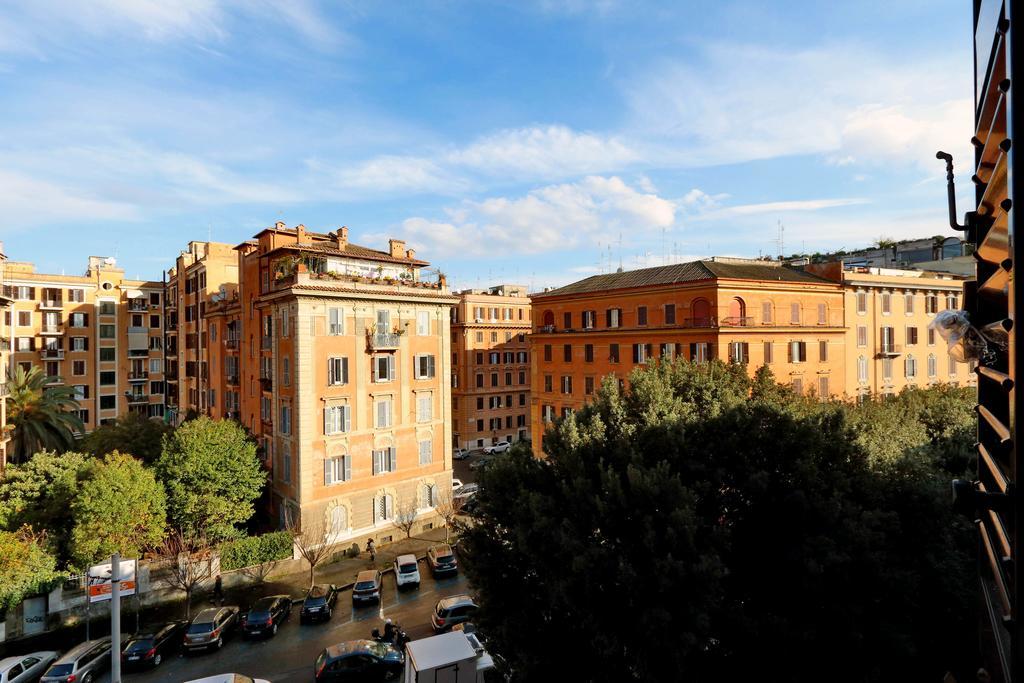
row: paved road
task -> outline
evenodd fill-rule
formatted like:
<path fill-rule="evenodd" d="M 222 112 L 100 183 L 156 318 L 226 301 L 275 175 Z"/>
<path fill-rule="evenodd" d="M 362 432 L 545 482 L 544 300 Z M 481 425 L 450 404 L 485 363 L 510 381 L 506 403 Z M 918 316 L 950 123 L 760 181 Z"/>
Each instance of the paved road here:
<path fill-rule="evenodd" d="M 463 575 L 435 580 L 430 577 L 428 569 L 421 563 L 421 585 L 418 591 L 397 592 L 392 575 L 385 575 L 383 605 L 345 609 L 352 604 L 349 592 L 342 592 L 331 622 L 312 625 L 299 625 L 298 605 L 294 605 L 291 617 L 281 627 L 277 635 L 269 640 L 249 641 L 235 635 L 220 651 L 175 657 L 166 661 L 157 669 L 150 672 L 125 674 L 124 680 L 134 683 L 177 683 L 220 673 L 233 672 L 266 679 L 274 683 L 309 682 L 312 678 L 314 660 L 322 649 L 329 645 L 348 640 L 368 638 L 373 628 L 381 628 L 386 617 L 401 625 L 413 640 L 432 635 L 429 616 L 437 601 L 443 597 L 469 591 Z M 105 674 L 97 683 L 109 683 L 109 675 Z"/>

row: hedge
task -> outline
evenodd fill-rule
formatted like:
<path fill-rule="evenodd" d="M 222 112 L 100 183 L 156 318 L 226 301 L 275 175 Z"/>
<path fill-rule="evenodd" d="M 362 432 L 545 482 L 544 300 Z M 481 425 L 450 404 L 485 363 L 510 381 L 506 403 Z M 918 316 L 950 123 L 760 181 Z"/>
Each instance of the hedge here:
<path fill-rule="evenodd" d="M 292 535 L 286 531 L 280 531 L 257 536 L 246 537 L 220 545 L 220 567 L 223 572 L 272 561 L 291 558 L 293 545 Z"/>

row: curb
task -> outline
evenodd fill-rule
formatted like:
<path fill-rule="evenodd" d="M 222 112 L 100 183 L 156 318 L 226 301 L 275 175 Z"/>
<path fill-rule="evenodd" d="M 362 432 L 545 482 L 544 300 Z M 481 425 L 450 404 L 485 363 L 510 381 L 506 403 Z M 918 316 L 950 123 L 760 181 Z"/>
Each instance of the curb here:
<path fill-rule="evenodd" d="M 354 581 L 346 584 L 334 584 L 338 591 L 350 591 L 356 583 Z M 381 570 L 380 569 L 382 575 L 390 573 L 394 573 L 393 565 L 391 565 Z M 304 600 L 304 598 L 296 598 L 292 600 L 292 605 L 301 604 Z M 426 555 L 425 553 L 421 556 L 417 556 L 417 563 L 426 561 Z"/>

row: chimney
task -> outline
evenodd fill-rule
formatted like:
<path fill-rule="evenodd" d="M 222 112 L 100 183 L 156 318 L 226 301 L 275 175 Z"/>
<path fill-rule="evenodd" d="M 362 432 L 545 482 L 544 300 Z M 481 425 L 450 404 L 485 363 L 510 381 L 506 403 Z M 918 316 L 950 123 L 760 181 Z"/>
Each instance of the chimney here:
<path fill-rule="evenodd" d="M 286 228 L 286 224 L 283 222 L 279 221 L 275 223 L 275 229 L 280 230 L 282 230 Z"/>
<path fill-rule="evenodd" d="M 406 250 L 406 258 L 412 261 L 415 257 L 415 250 L 413 249 L 410 249 Z"/>
<path fill-rule="evenodd" d="M 393 258 L 402 258 L 405 251 L 405 244 L 403 240 L 389 239 L 389 246 L 390 256 Z"/>
<path fill-rule="evenodd" d="M 300 224 L 296 226 L 296 239 L 297 243 L 302 243 L 306 242 L 306 230 L 304 224 Z"/>
<path fill-rule="evenodd" d="M 348 230 L 347 226 L 341 226 L 336 232 L 336 242 L 338 250 L 345 250 L 348 244 Z"/>

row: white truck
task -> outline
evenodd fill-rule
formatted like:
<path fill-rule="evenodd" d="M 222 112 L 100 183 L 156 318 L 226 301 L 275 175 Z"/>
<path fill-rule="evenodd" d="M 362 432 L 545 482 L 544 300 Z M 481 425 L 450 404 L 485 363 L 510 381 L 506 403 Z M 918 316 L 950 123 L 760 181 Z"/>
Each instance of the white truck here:
<path fill-rule="evenodd" d="M 410 642 L 406 646 L 405 683 L 484 683 L 486 672 L 494 669 L 493 659 L 486 652 L 475 635 L 459 631 L 453 631 L 446 633 Z"/>

